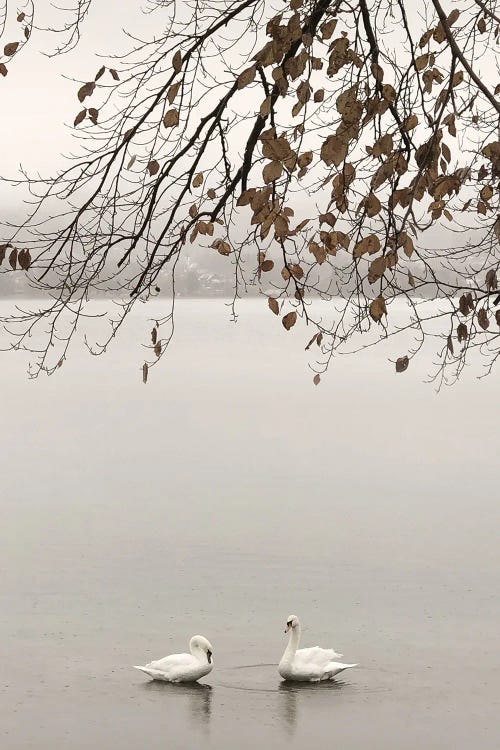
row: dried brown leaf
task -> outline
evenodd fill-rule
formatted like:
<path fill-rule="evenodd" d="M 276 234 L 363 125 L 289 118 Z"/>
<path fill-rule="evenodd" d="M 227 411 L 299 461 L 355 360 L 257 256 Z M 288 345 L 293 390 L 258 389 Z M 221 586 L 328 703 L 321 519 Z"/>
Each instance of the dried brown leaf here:
<path fill-rule="evenodd" d="M 487 308 L 481 308 L 478 313 L 477 315 L 477 319 L 480 326 L 483 330 L 485 330 L 489 327 L 490 321 L 489 323 L 488 313 L 486 309 Z"/>
<path fill-rule="evenodd" d="M 270 309 L 275 315 L 279 315 L 279 304 L 276 298 L 270 297 L 268 299 L 268 305 Z"/>
<path fill-rule="evenodd" d="M 29 250 L 25 249 L 19 252 L 18 257 L 18 261 L 20 268 L 24 270 L 28 270 L 31 264 L 31 256 Z"/>
<path fill-rule="evenodd" d="M 240 90 L 251 84 L 254 80 L 256 75 L 257 66 L 255 64 L 248 68 L 239 75 L 237 79 L 237 88 Z"/>
<path fill-rule="evenodd" d="M 320 334 L 318 333 L 320 332 L 316 332 L 313 336 L 309 341 L 305 348 L 306 351 L 309 350 L 312 345 L 317 339 Z"/>
<path fill-rule="evenodd" d="M 463 342 L 461 341 L 466 341 L 468 336 L 468 331 L 467 327 L 465 323 L 460 323 L 457 328 L 457 338 L 459 343 Z"/>
<path fill-rule="evenodd" d="M 13 56 L 16 52 L 19 46 L 19 42 L 13 42 L 6 44 L 4 47 L 4 54 L 9 57 Z"/>
<path fill-rule="evenodd" d="M 96 86 L 95 81 L 90 81 L 81 86 L 77 94 L 79 101 L 83 102 L 85 98 L 92 95 L 94 91 Z"/>
<path fill-rule="evenodd" d="M 84 109 L 79 112 L 75 118 L 74 123 L 74 127 L 77 127 L 86 117 L 87 113 L 87 109 Z"/>
<path fill-rule="evenodd" d="M 181 53 L 178 49 L 173 57 L 172 62 L 172 66 L 176 74 L 177 74 L 181 71 L 182 67 L 182 57 Z"/>
<path fill-rule="evenodd" d="M 156 160 L 152 160 L 148 163 L 147 168 L 150 176 L 153 176 L 157 174 L 160 168 L 160 163 Z"/>
<path fill-rule="evenodd" d="M 371 218 L 375 216 L 380 212 L 381 208 L 381 202 L 374 193 L 370 193 L 365 202 L 365 208 L 367 215 Z"/>
<path fill-rule="evenodd" d="M 281 163 L 277 161 L 274 161 L 267 163 L 263 170 L 263 179 L 266 184 L 273 182 L 281 177 L 283 170 Z"/>
<path fill-rule="evenodd" d="M 380 322 L 383 316 L 383 315 L 387 315 L 386 305 L 385 300 L 383 296 L 379 296 L 372 301 L 369 308 L 370 315 L 375 322 Z"/>
<path fill-rule="evenodd" d="M 485 279 L 487 291 L 498 290 L 498 282 L 497 273 L 495 269 L 490 269 L 486 274 L 486 279 Z"/>
<path fill-rule="evenodd" d="M 347 143 L 336 135 L 330 135 L 321 146 L 321 158 L 328 166 L 335 165 L 337 168 L 343 162 L 347 155 Z"/>
<path fill-rule="evenodd" d="M 172 105 L 177 95 L 181 85 L 181 81 L 176 83 L 172 84 L 169 88 L 167 92 L 167 99 L 170 105 Z"/>
<path fill-rule="evenodd" d="M 396 360 L 396 372 L 399 373 L 403 372 L 407 369 L 409 364 L 409 360 L 408 356 L 404 355 L 406 356 L 401 357 Z"/>
<path fill-rule="evenodd" d="M 268 272 L 272 270 L 274 267 L 274 263 L 272 260 L 268 259 L 269 260 L 264 260 L 260 265 L 260 270 L 264 272 Z"/>
<path fill-rule="evenodd" d="M 164 127 L 168 128 L 177 126 L 179 122 L 179 114 L 177 109 L 173 108 L 168 110 L 163 119 L 163 123 Z"/>
<path fill-rule="evenodd" d="M 297 315 L 296 311 L 291 311 L 284 316 L 282 320 L 283 325 L 287 331 L 291 329 L 295 324 L 297 319 Z"/>
<path fill-rule="evenodd" d="M 369 267 L 368 274 L 368 282 L 372 284 L 383 276 L 385 272 L 387 265 L 387 260 L 386 256 L 381 256 L 372 261 Z"/>
<path fill-rule="evenodd" d="M 417 115 L 413 114 L 410 114 L 406 119 L 404 124 L 404 128 L 406 132 L 408 132 L 413 129 L 418 125 L 418 119 Z"/>
<path fill-rule="evenodd" d="M 374 234 L 370 234 L 357 243 L 354 249 L 353 254 L 353 258 L 358 258 L 365 254 L 373 254 L 379 251 L 381 247 L 380 239 Z"/>

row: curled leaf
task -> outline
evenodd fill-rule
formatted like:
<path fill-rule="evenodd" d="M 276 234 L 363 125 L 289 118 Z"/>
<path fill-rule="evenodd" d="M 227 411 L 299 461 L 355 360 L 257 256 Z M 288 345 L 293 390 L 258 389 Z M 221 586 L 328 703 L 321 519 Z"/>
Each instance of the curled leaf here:
<path fill-rule="evenodd" d="M 84 108 L 84 109 L 79 112 L 75 118 L 74 123 L 74 127 L 77 127 L 86 117 L 87 113 L 87 109 Z"/>
<path fill-rule="evenodd" d="M 231 250 L 229 243 L 219 238 L 214 241 L 211 246 L 218 250 L 219 254 L 227 256 L 230 254 Z"/>
<path fill-rule="evenodd" d="M 175 99 L 182 83 L 178 82 L 176 83 L 171 85 L 168 90 L 167 94 L 167 98 L 170 105 L 172 105 Z"/>
<path fill-rule="evenodd" d="M 143 383 L 146 384 L 148 379 L 148 372 L 149 368 L 147 363 L 144 363 L 142 370 L 142 373 Z"/>
<path fill-rule="evenodd" d="M 95 125 L 97 125 L 98 118 L 99 112 L 96 108 L 89 108 L 88 112 L 91 122 Z"/>
<path fill-rule="evenodd" d="M 310 349 L 311 345 L 315 342 L 320 334 L 318 333 L 320 332 L 316 332 L 313 336 L 309 341 L 305 348 L 306 351 Z"/>
<path fill-rule="evenodd" d="M 78 91 L 78 98 L 80 102 L 83 102 L 85 98 L 92 95 L 94 91 L 96 86 L 95 81 L 91 81 L 84 84 Z"/>
<path fill-rule="evenodd" d="M 179 73 L 181 71 L 182 67 L 182 57 L 181 53 L 178 49 L 173 57 L 172 62 L 172 66 L 175 72 L 175 73 Z"/>

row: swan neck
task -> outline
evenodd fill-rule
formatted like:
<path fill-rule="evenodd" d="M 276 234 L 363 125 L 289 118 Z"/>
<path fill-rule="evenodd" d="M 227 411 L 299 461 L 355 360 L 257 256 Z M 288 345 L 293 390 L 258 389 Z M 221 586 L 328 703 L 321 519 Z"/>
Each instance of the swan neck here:
<path fill-rule="evenodd" d="M 288 644 L 285 653 L 285 658 L 293 658 L 297 650 L 300 641 L 301 631 L 301 627 L 299 623 L 296 627 L 292 628 Z"/>

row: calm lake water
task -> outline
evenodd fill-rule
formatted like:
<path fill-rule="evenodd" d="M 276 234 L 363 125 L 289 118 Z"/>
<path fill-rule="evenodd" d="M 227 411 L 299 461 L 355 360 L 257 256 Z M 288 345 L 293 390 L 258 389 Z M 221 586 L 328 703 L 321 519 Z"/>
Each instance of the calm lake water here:
<path fill-rule="evenodd" d="M 76 348 L 73 356 L 54 377 L 27 381 L 21 356 L 2 355 L 2 498 L 0 506 L 0 636 L 2 647 L 0 690 L 0 745 L 3 750 L 82 750 L 107 748 L 164 750 L 336 747 L 345 750 L 497 750 L 500 694 L 498 438 L 498 372 L 478 383 L 472 375 L 438 395 L 421 381 L 429 370 L 429 358 L 397 377 L 387 358 L 405 351 L 374 349 L 358 358 L 342 358 L 315 389 L 304 352 L 305 330 L 286 333 L 261 300 L 244 303 L 236 327 L 222 301 L 183 301 L 178 305 L 177 337 L 168 356 L 143 387 L 140 373 L 148 331 L 147 308 L 141 308 L 108 355 L 97 359 Z M 333 646 L 361 665 L 333 685 L 284 687 L 275 669 L 287 641 L 282 630 L 291 611 L 303 619 L 303 645 Z M 203 633 L 213 643 L 216 669 L 197 686 L 152 684 L 130 666 L 185 649 L 192 633 Z"/>

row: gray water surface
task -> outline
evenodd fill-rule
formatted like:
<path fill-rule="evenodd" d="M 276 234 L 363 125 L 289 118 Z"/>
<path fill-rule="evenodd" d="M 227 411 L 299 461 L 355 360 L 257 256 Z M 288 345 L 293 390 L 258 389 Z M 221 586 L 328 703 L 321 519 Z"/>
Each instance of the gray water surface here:
<path fill-rule="evenodd" d="M 2 646 L 0 689 L 0 745 L 3 750 L 171 749 L 298 748 L 315 746 L 378 750 L 498 749 L 500 691 L 498 437 L 496 410 L 499 374 L 479 383 L 471 377 L 437 396 L 422 380 L 430 360 L 396 377 L 385 353 L 376 348 L 356 359 L 342 358 L 317 389 L 312 384 L 302 343 L 308 332 L 285 332 L 262 301 L 245 303 L 237 327 L 221 301 L 179 303 L 177 337 L 168 357 L 143 387 L 140 373 L 149 327 L 143 307 L 108 356 L 94 359 L 78 349 L 55 378 L 26 381 L 20 356 L 2 356 L 2 498 L 0 506 L 0 638 Z M 282 630 L 290 612 L 302 617 L 304 645 L 332 646 L 361 666 L 330 685 L 285 686 L 275 669 L 287 641 Z M 214 647 L 215 670 L 196 686 L 154 684 L 130 667 L 184 649 L 192 633 L 207 635 Z"/>

